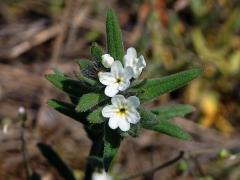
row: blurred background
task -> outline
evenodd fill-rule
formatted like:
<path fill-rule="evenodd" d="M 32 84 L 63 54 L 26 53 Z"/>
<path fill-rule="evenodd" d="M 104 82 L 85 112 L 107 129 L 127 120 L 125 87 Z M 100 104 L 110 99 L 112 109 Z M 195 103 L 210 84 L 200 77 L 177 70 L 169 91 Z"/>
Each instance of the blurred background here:
<path fill-rule="evenodd" d="M 81 179 L 83 175 L 87 155 L 91 144 L 80 124 L 50 109 L 46 104 L 47 99 L 52 98 L 67 100 L 65 96 L 54 88 L 44 79 L 44 75 L 56 67 L 67 74 L 74 75 L 78 68 L 74 61 L 79 58 L 90 58 L 90 44 L 95 41 L 103 47 L 106 47 L 105 32 L 105 17 L 107 8 L 111 7 L 116 10 L 123 33 L 126 48 L 133 46 L 145 57 L 148 66 L 141 78 L 153 78 L 167 75 L 196 66 L 201 66 L 204 70 L 203 75 L 186 86 L 172 93 L 163 96 L 148 106 L 162 105 L 174 103 L 184 103 L 194 105 L 196 110 L 185 119 L 179 118 L 172 120 L 192 135 L 193 140 L 189 142 L 180 141 L 163 135 L 148 131 L 144 131 L 138 138 L 129 138 L 124 141 L 117 158 L 111 171 L 115 176 L 123 175 L 128 176 L 153 168 L 176 156 L 180 150 L 185 150 L 185 155 L 182 160 L 170 167 L 157 172 L 150 177 L 139 177 L 139 179 L 201 179 L 205 180 L 220 179 L 240 180 L 240 174 L 240 72 L 240 0 L 137 0 L 133 1 L 121 0 L 108 0 L 104 1 L 94 0 L 0 0 L 0 180 L 26 179 L 21 150 L 21 123 L 18 117 L 18 109 L 20 105 L 26 108 L 27 116 L 25 135 L 29 166 L 45 180 L 62 179 L 45 159 L 36 147 L 36 143 L 43 142 L 51 145 L 74 171 L 77 177 Z"/>

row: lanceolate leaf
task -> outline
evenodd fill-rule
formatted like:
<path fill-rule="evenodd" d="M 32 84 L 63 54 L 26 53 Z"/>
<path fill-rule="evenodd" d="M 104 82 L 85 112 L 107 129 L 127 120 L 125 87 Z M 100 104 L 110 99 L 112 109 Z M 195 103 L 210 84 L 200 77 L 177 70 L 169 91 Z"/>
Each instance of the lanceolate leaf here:
<path fill-rule="evenodd" d="M 193 111 L 195 109 L 192 106 L 188 105 L 179 104 L 175 104 L 175 105 L 162 106 L 151 109 L 151 113 L 152 112 L 157 115 L 157 118 L 161 120 L 167 120 L 171 119 L 175 117 L 183 117 L 187 114 Z"/>
<path fill-rule="evenodd" d="M 103 163 L 105 171 L 109 171 L 108 170 L 110 166 L 112 161 L 116 155 L 118 151 L 121 141 L 121 137 L 119 133 L 115 130 L 110 129 L 107 123 L 105 123 L 104 134 L 104 142 L 103 159 Z"/>
<path fill-rule="evenodd" d="M 39 149 L 44 156 L 53 167 L 54 165 L 54 167 L 63 178 L 69 180 L 75 180 L 75 178 L 71 170 L 61 158 L 49 145 L 42 143 L 40 143 L 37 145 Z"/>
<path fill-rule="evenodd" d="M 88 122 L 92 124 L 99 124 L 104 122 L 104 117 L 102 115 L 102 111 L 103 107 L 99 107 L 99 108 L 89 114 L 87 117 Z"/>
<path fill-rule="evenodd" d="M 151 127 L 157 124 L 158 122 L 156 115 L 151 112 L 152 111 L 147 110 L 142 107 L 139 108 L 140 118 L 141 116 L 140 122 L 144 128 Z"/>
<path fill-rule="evenodd" d="M 151 127 L 146 127 L 146 129 L 154 130 L 155 131 L 166 134 L 167 135 L 180 139 L 185 140 L 189 140 L 190 138 L 189 134 L 181 129 L 181 128 L 174 124 L 166 120 L 159 120 L 159 123 L 158 124 Z"/>
<path fill-rule="evenodd" d="M 93 62 L 89 60 L 85 59 L 77 59 L 76 62 L 79 66 L 80 67 L 80 71 L 81 70 L 88 68 L 89 66 L 93 66 Z"/>
<path fill-rule="evenodd" d="M 97 43 L 93 43 L 91 47 L 91 54 L 94 60 L 99 64 L 101 64 L 101 61 L 103 53 L 104 53 L 102 49 Z"/>
<path fill-rule="evenodd" d="M 149 80 L 145 80 L 141 83 L 140 83 L 128 91 L 134 93 L 140 98 L 141 103 L 150 101 L 165 93 L 167 93 L 177 89 L 185 85 L 190 81 L 194 79 L 200 75 L 202 71 L 200 68 L 195 68 L 193 69 L 184 71 L 168 76 L 161 78 L 153 79 Z"/>
<path fill-rule="evenodd" d="M 91 89 L 87 83 L 85 82 L 74 80 L 64 76 L 56 74 L 48 74 L 50 75 L 46 75 L 46 79 L 50 81 L 54 86 L 63 91 L 69 94 L 70 95 L 78 97 L 81 97 L 82 95 L 83 94 L 90 91 Z"/>
<path fill-rule="evenodd" d="M 121 31 L 119 25 L 117 18 L 113 10 L 111 9 L 107 11 L 106 25 L 107 41 L 107 45 L 108 53 L 116 60 L 122 61 L 124 54 L 124 48 L 123 44 Z"/>
<path fill-rule="evenodd" d="M 97 105 L 107 99 L 107 96 L 103 95 L 105 94 L 99 93 L 87 93 L 89 94 L 84 94 L 80 99 L 78 104 L 76 108 L 76 111 L 81 112 L 85 112 L 89 110 Z"/>
<path fill-rule="evenodd" d="M 79 122 L 86 124 L 87 122 L 86 123 L 83 119 L 84 117 L 84 113 L 77 113 L 75 110 L 75 106 L 71 104 L 53 99 L 48 101 L 48 105 L 61 113 L 66 115 L 67 116 L 68 116 Z"/>

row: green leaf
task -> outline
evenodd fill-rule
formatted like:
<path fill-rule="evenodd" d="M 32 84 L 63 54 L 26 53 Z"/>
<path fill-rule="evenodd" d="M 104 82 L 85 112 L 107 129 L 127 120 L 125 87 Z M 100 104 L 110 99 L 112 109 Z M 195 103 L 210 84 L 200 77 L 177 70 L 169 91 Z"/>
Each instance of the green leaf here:
<path fill-rule="evenodd" d="M 53 108 L 59 112 L 60 112 L 65 115 L 70 117 L 75 120 L 84 124 L 88 123 L 82 119 L 84 118 L 82 117 L 85 117 L 83 113 L 79 113 L 75 111 L 75 106 L 71 104 L 64 102 L 52 99 L 53 100 L 48 100 L 48 105 Z"/>
<path fill-rule="evenodd" d="M 80 71 L 81 70 L 88 68 L 89 66 L 93 66 L 93 62 L 89 60 L 85 59 L 77 59 L 76 62 L 79 66 L 80 67 Z"/>
<path fill-rule="evenodd" d="M 77 112 L 85 112 L 89 110 L 105 100 L 109 98 L 103 94 L 101 93 L 87 93 L 89 94 L 85 94 L 81 97 L 77 106 L 76 109 Z"/>
<path fill-rule="evenodd" d="M 141 103 L 151 101 L 158 97 L 159 96 L 165 93 L 167 93 L 177 89 L 185 85 L 190 81 L 198 77 L 202 72 L 203 71 L 199 68 L 195 68 L 193 69 L 184 71 L 171 75 L 161 78 L 147 80 L 143 80 L 142 82 L 137 85 L 132 87 L 129 91 L 131 93 L 135 93 L 138 98 L 140 99 Z"/>
<path fill-rule="evenodd" d="M 38 143 L 37 146 L 43 155 L 48 161 L 57 171 L 64 179 L 71 180 L 76 180 L 71 170 L 61 158 L 49 145 L 42 143 Z"/>
<path fill-rule="evenodd" d="M 107 13 L 106 24 L 107 43 L 107 45 L 108 53 L 116 60 L 122 61 L 123 59 L 124 53 L 124 49 L 120 27 L 116 16 L 113 10 L 111 9 L 109 9 Z"/>
<path fill-rule="evenodd" d="M 104 53 L 103 49 L 96 43 L 93 43 L 91 47 L 91 54 L 94 60 L 99 64 L 101 64 L 102 58 L 102 56 Z"/>
<path fill-rule="evenodd" d="M 151 109 L 151 113 L 152 112 L 157 115 L 157 118 L 161 120 L 167 120 L 171 119 L 175 117 L 183 117 L 187 114 L 193 111 L 195 109 L 192 106 L 188 105 L 179 104 L 175 104 L 175 105 L 162 106 Z"/>
<path fill-rule="evenodd" d="M 146 127 L 146 129 L 154 130 L 155 131 L 166 134 L 167 135 L 180 139 L 185 140 L 189 140 L 190 138 L 189 134 L 176 125 L 166 120 L 160 120 L 158 124 L 151 127 Z"/>
<path fill-rule="evenodd" d="M 108 123 L 105 123 L 104 132 L 104 143 L 103 158 L 103 162 L 105 171 L 109 171 L 108 170 L 110 166 L 112 161 L 116 155 L 120 146 L 121 140 L 122 140 L 120 135 L 117 130 L 114 130 L 109 128 Z"/>
<path fill-rule="evenodd" d="M 157 124 L 158 123 L 157 116 L 150 111 L 145 109 L 142 107 L 139 108 L 140 118 L 141 116 L 140 122 L 142 126 L 146 128 L 148 127 L 152 127 L 152 126 Z"/>
<path fill-rule="evenodd" d="M 71 79 L 67 77 L 56 74 L 48 74 L 50 75 L 46 75 L 46 79 L 51 82 L 54 86 L 63 91 L 73 96 L 80 97 L 87 92 L 91 91 L 92 87 L 89 86 L 89 84 L 83 81 L 79 81 Z"/>
<path fill-rule="evenodd" d="M 94 111 L 87 116 L 87 119 L 89 123 L 94 124 L 98 124 L 103 123 L 105 119 L 104 118 L 102 115 L 102 111 L 103 107 L 100 107 Z"/>

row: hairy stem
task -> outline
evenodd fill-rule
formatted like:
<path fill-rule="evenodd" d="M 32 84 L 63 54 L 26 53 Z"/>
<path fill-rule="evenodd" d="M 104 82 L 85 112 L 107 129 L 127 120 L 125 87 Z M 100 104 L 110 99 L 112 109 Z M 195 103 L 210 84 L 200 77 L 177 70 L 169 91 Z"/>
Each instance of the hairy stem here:
<path fill-rule="evenodd" d="M 95 156 L 102 157 L 103 149 L 103 141 L 101 140 L 97 140 L 99 141 L 94 141 L 91 147 L 90 152 L 88 157 L 93 156 Z M 85 175 L 84 180 L 91 180 L 92 178 L 92 176 L 96 168 L 103 168 L 101 167 L 93 167 L 92 163 L 91 165 L 89 161 L 90 160 L 88 160 L 85 172 Z"/>

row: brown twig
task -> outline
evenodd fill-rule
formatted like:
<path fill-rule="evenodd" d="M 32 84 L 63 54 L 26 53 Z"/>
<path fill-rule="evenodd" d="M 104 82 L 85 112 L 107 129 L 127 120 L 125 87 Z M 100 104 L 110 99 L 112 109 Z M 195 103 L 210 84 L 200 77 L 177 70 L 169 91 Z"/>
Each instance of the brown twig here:
<path fill-rule="evenodd" d="M 152 169 L 139 173 L 135 175 L 130 176 L 126 178 L 123 178 L 123 180 L 127 180 L 134 179 L 140 176 L 148 176 L 154 173 L 167 167 L 175 163 L 179 160 L 184 156 L 184 152 L 182 151 L 180 151 L 179 155 L 176 157 L 168 161 L 163 164 L 156 167 Z"/>

